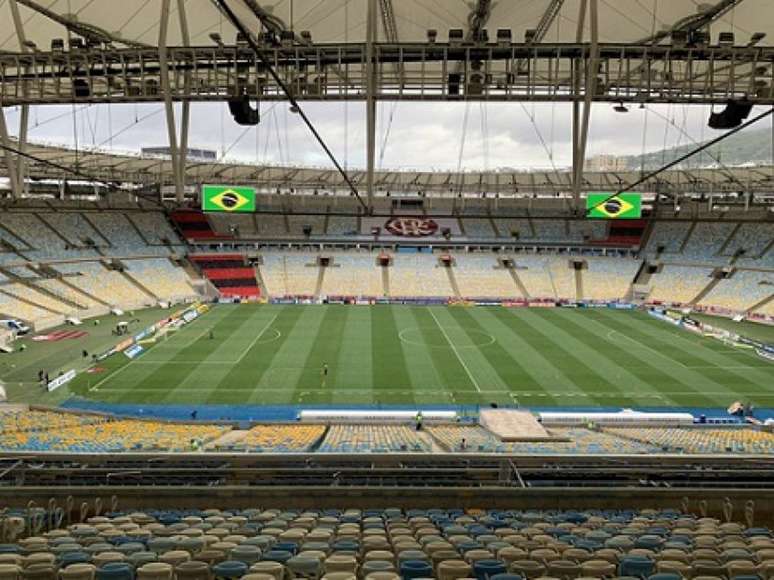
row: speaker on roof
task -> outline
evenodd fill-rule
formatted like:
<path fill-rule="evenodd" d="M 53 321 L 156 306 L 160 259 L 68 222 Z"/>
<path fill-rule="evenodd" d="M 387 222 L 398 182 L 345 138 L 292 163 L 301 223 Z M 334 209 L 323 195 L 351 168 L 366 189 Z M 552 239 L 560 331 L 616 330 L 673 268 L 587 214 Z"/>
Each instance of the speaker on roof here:
<path fill-rule="evenodd" d="M 76 98 L 87 98 L 91 95 L 89 83 L 85 79 L 77 78 L 73 80 L 73 93 Z"/>
<path fill-rule="evenodd" d="M 448 94 L 451 95 L 457 96 L 460 94 L 461 74 L 457 73 L 449 73 L 448 76 Z"/>
<path fill-rule="evenodd" d="M 732 99 L 727 102 L 726 108 L 722 111 L 718 113 L 713 112 L 710 116 L 708 126 L 713 129 L 731 129 L 737 127 L 742 124 L 743 120 L 750 114 L 753 106 L 752 102 L 745 100 L 736 100 Z"/>
<path fill-rule="evenodd" d="M 240 125 L 257 125 L 260 120 L 260 114 L 258 110 L 251 107 L 248 97 L 245 93 L 240 96 L 235 98 L 229 99 L 228 104 L 230 112 L 236 123 Z"/>
<path fill-rule="evenodd" d="M 302 230 L 303 234 L 307 237 L 311 236 L 312 232 L 312 226 L 308 224 L 306 224 L 302 226 Z"/>

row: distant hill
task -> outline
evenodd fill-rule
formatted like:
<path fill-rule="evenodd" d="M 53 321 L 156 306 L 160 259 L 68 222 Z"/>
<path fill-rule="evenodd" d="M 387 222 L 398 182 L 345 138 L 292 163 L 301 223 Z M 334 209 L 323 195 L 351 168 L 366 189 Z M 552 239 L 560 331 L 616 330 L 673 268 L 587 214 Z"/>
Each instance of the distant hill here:
<path fill-rule="evenodd" d="M 725 166 L 735 166 L 752 163 L 769 165 L 772 161 L 772 136 L 770 128 L 751 131 L 744 131 L 731 136 L 705 151 L 691 157 L 679 165 L 678 168 L 693 168 L 717 165 L 717 158 Z M 639 169 L 644 161 L 645 169 L 655 169 L 680 157 L 700 146 L 692 143 L 687 145 L 648 153 L 641 155 L 624 157 L 628 169 Z"/>

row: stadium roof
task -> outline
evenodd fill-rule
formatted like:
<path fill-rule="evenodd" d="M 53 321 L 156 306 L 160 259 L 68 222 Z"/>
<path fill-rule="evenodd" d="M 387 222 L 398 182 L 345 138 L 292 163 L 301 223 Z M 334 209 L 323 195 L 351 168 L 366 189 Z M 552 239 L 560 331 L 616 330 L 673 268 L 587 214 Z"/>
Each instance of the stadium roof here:
<path fill-rule="evenodd" d="M 494 38 L 496 29 L 511 29 L 514 41 L 521 42 L 527 30 L 538 30 L 543 42 L 576 43 L 576 30 L 581 0 L 405 0 L 378 0 L 380 19 L 378 38 L 379 42 L 425 42 L 428 28 L 437 30 L 439 40 L 446 39 L 448 29 L 468 29 L 477 25 L 488 30 L 490 38 Z M 47 51 L 53 38 L 68 38 L 68 33 L 112 40 L 115 44 L 157 46 L 163 0 L 119 2 L 115 0 L 1 0 L 0 8 L 0 50 L 11 52 L 25 50 L 14 28 L 13 5 L 17 6 L 28 48 L 33 45 Z M 755 32 L 766 33 L 765 37 L 757 42 L 759 46 L 772 46 L 774 42 L 774 3 L 769 0 L 713 0 L 709 2 L 694 0 L 599 0 L 599 41 L 609 43 L 645 42 L 656 34 L 677 27 L 711 24 L 713 39 L 720 32 L 735 32 L 737 44 L 746 44 Z M 245 23 L 257 30 L 258 18 L 296 32 L 309 31 L 314 43 L 365 42 L 367 0 L 228 0 L 229 5 Z M 226 44 L 233 42 L 237 32 L 211 0 L 172 0 L 167 45 L 185 45 L 179 14 L 182 6 L 191 46 L 212 45 L 211 33 L 219 34 Z M 589 42 L 588 20 L 581 42 Z"/>
<path fill-rule="evenodd" d="M 25 151 L 36 160 L 28 159 L 27 170 L 29 175 L 37 179 L 79 179 L 72 169 L 105 181 L 151 185 L 174 183 L 174 176 L 171 159 L 165 157 L 82 149 L 78 150 L 30 143 Z M 556 171 L 457 172 L 375 171 L 374 182 L 380 192 L 423 192 L 450 195 L 461 193 L 550 194 L 570 191 L 572 187 L 572 172 L 568 170 Z M 186 163 L 185 182 L 190 185 L 206 183 L 237 183 L 269 188 L 320 190 L 344 193 L 347 188 L 341 177 L 334 169 L 307 167 L 273 166 L 231 162 L 190 161 Z M 644 192 L 712 193 L 749 191 L 769 193 L 774 189 L 774 167 L 733 167 L 729 168 L 679 169 L 662 172 L 657 179 L 648 181 L 639 189 Z M 612 191 L 635 181 L 641 176 L 638 171 L 584 172 L 584 191 Z M 363 170 L 350 171 L 351 179 L 358 184 L 364 183 L 366 174 Z M 0 176 L 8 176 L 7 166 L 0 163 Z M 57 167 L 40 161 L 44 160 L 62 167 Z"/>

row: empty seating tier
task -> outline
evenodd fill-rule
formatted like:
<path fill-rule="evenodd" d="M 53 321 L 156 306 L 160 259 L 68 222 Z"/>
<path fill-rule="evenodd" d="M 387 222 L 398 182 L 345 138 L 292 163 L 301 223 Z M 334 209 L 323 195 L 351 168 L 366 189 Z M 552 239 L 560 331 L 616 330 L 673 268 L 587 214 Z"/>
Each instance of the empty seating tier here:
<path fill-rule="evenodd" d="M 279 580 L 297 578 L 332 580 L 408 580 L 416 578 L 499 580 L 522 578 L 651 578 L 655 580 L 687 578 L 771 578 L 774 570 L 774 541 L 770 530 L 664 509 L 578 510 L 454 509 L 444 508 L 404 510 L 396 507 L 377 509 L 178 509 L 171 506 L 165 509 L 114 511 L 32 536 L 24 534 L 3 545 L 1 571 L 6 577 L 123 580 L 220 579 Z M 23 527 L 28 514 L 20 510 L 8 514 Z"/>

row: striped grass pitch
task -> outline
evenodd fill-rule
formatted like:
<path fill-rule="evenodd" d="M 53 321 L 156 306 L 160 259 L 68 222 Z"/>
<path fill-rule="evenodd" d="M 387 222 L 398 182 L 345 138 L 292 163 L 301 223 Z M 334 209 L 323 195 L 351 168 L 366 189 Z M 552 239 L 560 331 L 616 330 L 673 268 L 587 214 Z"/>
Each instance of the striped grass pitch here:
<path fill-rule="evenodd" d="M 679 406 L 724 407 L 734 400 L 752 401 L 760 407 L 774 407 L 774 365 L 748 351 L 737 350 L 712 339 L 700 337 L 650 318 L 646 313 L 603 309 L 528 309 L 489 307 L 219 305 L 199 320 L 158 343 L 132 362 L 120 354 L 102 363 L 105 373 L 79 375 L 72 389 L 81 396 L 116 403 L 251 404 L 487 404 L 491 402 L 529 406 Z M 330 368 L 326 377 L 321 373 L 324 363 Z"/>

